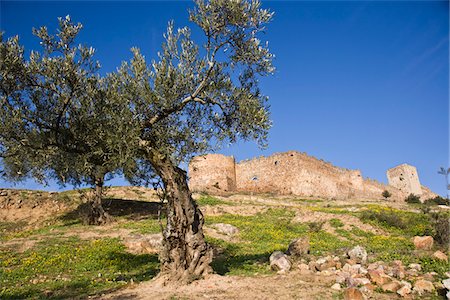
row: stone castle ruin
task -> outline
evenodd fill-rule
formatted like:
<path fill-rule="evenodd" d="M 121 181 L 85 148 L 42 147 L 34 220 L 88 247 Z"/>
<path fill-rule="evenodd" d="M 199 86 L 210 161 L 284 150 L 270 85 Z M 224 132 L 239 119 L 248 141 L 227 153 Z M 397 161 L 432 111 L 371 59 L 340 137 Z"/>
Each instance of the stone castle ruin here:
<path fill-rule="evenodd" d="M 402 200 L 411 193 L 421 196 L 421 200 L 436 196 L 427 188 L 420 185 L 419 178 L 415 167 L 405 164 L 387 170 L 388 186 L 371 179 L 364 179 L 359 170 L 351 170 L 337 167 L 329 163 L 296 151 L 291 151 L 282 153 L 277 153 L 267 157 L 261 157 L 236 163 L 234 157 L 217 154 L 209 154 L 193 158 L 189 165 L 189 185 L 192 191 L 219 194 L 234 192 L 255 193 L 271 193 L 283 195 L 293 195 L 307 197 L 315 197 L 329 199 L 349 199 L 353 198 L 368 199 L 379 199 L 384 189 L 392 193 L 391 200 Z"/>

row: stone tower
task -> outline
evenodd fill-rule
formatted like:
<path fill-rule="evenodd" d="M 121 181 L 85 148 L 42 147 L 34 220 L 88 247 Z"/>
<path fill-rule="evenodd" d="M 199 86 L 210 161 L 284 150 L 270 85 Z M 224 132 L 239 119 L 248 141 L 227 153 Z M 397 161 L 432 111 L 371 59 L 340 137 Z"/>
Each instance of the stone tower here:
<path fill-rule="evenodd" d="M 223 192 L 229 192 L 236 191 L 236 179 L 235 160 L 233 156 L 226 156 L 219 154 L 209 154 L 195 157 L 190 162 L 188 171 L 189 173 L 189 186 L 192 191 L 202 191 Z"/>
<path fill-rule="evenodd" d="M 422 195 L 422 190 L 417 171 L 415 167 L 407 164 L 403 164 L 390 169 L 387 172 L 387 176 L 389 184 L 390 185 L 404 192 L 409 194 L 411 193 L 417 195 Z"/>

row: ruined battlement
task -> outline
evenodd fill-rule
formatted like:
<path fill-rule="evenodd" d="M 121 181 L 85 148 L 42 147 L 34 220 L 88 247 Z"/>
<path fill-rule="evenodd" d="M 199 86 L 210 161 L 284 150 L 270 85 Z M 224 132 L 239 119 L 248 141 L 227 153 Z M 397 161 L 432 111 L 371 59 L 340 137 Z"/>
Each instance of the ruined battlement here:
<path fill-rule="evenodd" d="M 214 193 L 237 192 L 274 193 L 284 195 L 291 194 L 301 196 L 333 199 L 364 198 L 379 199 L 383 190 L 388 190 L 392 195 L 391 199 L 404 199 L 410 192 L 419 195 L 423 194 L 415 167 L 404 164 L 388 170 L 387 174 L 389 181 L 389 186 L 370 179 L 364 179 L 360 171 L 337 167 L 327 162 L 297 151 L 287 151 L 289 152 L 278 153 L 265 157 L 264 156 L 236 163 L 234 158 L 218 154 L 209 154 L 195 157 L 189 165 L 190 187 L 193 191 Z M 427 190 L 427 195 L 431 193 Z"/>

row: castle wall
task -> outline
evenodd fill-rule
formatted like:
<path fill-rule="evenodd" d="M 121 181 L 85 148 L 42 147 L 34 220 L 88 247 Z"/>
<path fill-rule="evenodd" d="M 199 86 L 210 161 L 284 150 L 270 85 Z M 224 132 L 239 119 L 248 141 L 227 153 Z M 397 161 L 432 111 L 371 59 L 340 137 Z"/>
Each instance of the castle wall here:
<path fill-rule="evenodd" d="M 359 170 L 351 170 L 337 167 L 329 163 L 296 151 L 290 151 L 283 153 L 277 153 L 267 157 L 261 157 L 242 161 L 236 164 L 234 158 L 216 154 L 211 154 L 195 157 L 189 165 L 190 188 L 194 191 L 203 191 L 219 194 L 223 192 L 243 192 L 289 194 L 300 196 L 334 199 L 347 199 L 351 198 L 368 199 L 382 199 L 381 193 L 386 190 L 392 194 L 389 200 L 397 201 L 405 199 L 410 193 L 421 195 L 423 200 L 437 195 L 424 187 L 420 186 L 416 168 L 405 164 L 391 169 L 387 171 L 389 185 L 383 184 L 374 180 L 363 178 Z"/>
<path fill-rule="evenodd" d="M 275 154 L 268 157 L 263 157 L 241 162 L 236 165 L 236 179 L 238 191 L 253 192 L 271 192 L 281 194 L 292 194 L 302 196 L 312 196 L 332 198 L 341 198 L 350 197 L 363 189 L 363 180 L 359 171 L 338 168 L 330 164 L 312 157 L 305 154 L 294 151 Z"/>
<path fill-rule="evenodd" d="M 236 180 L 235 161 L 233 157 L 229 157 L 218 154 L 206 154 L 208 155 L 194 157 L 189 165 L 189 186 L 192 191 L 228 192 L 232 191 L 236 191 Z"/>

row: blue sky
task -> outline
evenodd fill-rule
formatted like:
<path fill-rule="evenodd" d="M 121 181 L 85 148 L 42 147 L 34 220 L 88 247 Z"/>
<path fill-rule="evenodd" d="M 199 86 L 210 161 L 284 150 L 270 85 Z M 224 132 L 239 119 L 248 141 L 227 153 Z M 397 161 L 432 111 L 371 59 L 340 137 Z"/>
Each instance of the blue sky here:
<path fill-rule="evenodd" d="M 291 150 L 297 150 L 331 162 L 337 166 L 361 170 L 363 176 L 387 182 L 385 173 L 387 169 L 402 163 L 408 163 L 417 167 L 421 183 L 445 196 L 445 182 L 442 175 L 436 174 L 440 166 L 449 166 L 449 1 L 329 1 L 263 1 L 263 6 L 275 12 L 274 21 L 267 26 L 266 38 L 275 56 L 276 75 L 261 80 L 262 91 L 269 96 L 273 126 L 270 132 L 268 149 L 262 151 L 253 143 L 242 143 L 223 149 L 221 153 L 235 156 L 237 160 Z M 169 20 L 174 18 L 176 26 L 192 25 L 188 22 L 187 8 L 192 7 L 192 3 L 187 1 L 156 2 L 152 1 L 128 2 L 109 1 L 93 2 L 43 2 L 1 1 L 0 24 L 7 37 L 18 34 L 26 50 L 39 49 L 38 40 L 31 35 L 31 28 L 45 25 L 54 30 L 58 16 L 71 15 L 72 19 L 84 25 L 79 41 L 97 49 L 97 59 L 102 63 L 102 73 L 113 71 L 121 62 L 131 57 L 129 49 L 134 46 L 140 47 L 148 59 L 155 58 L 162 41 L 162 35 Z M 58 185 L 43 187 L 31 181 L 27 181 L 14 187 L 58 190 Z M 115 185 L 125 184 L 120 178 L 108 183 Z M 0 187 L 11 187 L 11 183 L 0 181 Z"/>

